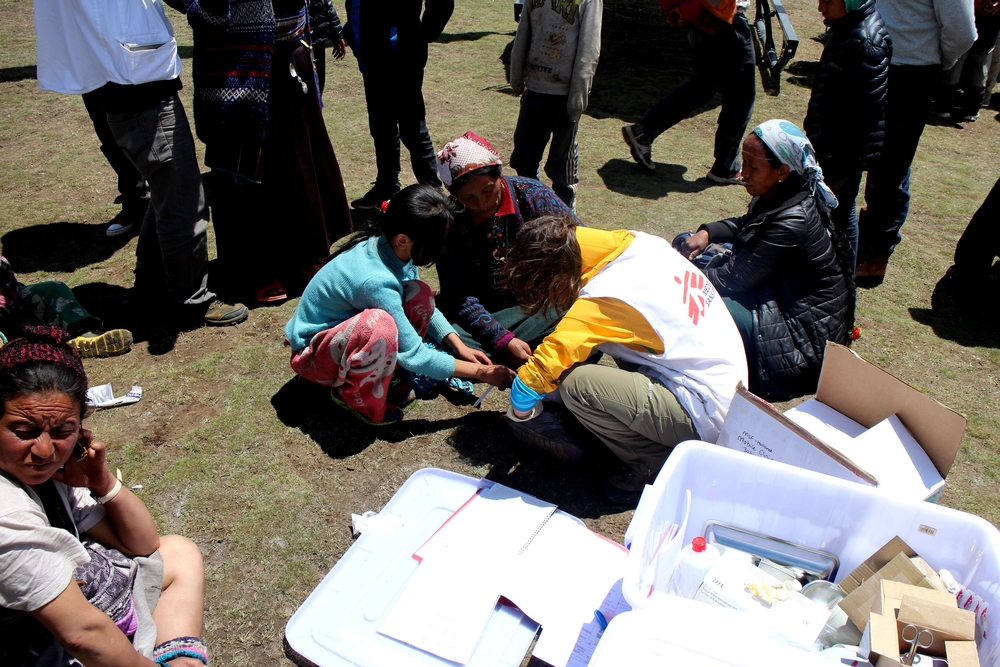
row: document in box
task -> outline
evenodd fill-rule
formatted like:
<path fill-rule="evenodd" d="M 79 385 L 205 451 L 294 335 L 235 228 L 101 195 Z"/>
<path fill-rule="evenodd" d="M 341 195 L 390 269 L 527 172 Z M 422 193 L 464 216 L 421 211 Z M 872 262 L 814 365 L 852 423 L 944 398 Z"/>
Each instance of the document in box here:
<path fill-rule="evenodd" d="M 469 661 L 492 613 L 513 562 L 544 526 L 555 511 L 555 506 L 496 483 L 489 489 L 475 496 L 452 515 L 413 556 L 422 562 L 379 628 L 380 633 L 452 661 L 464 664 Z"/>
<path fill-rule="evenodd" d="M 464 560 L 427 559 L 420 564 L 401 595 L 379 628 L 378 632 L 451 661 L 464 664 L 470 660 L 492 614 L 499 597 L 497 582 L 483 569 L 500 566 L 497 560 Z"/>
<path fill-rule="evenodd" d="M 564 667 L 569 663 L 580 636 L 594 619 L 594 611 L 599 609 L 608 592 L 623 577 L 627 552 L 623 547 L 591 532 L 581 521 L 562 512 L 556 512 L 521 556 L 516 557 L 501 593 L 543 628 L 533 651 L 534 656 L 554 667 Z"/>

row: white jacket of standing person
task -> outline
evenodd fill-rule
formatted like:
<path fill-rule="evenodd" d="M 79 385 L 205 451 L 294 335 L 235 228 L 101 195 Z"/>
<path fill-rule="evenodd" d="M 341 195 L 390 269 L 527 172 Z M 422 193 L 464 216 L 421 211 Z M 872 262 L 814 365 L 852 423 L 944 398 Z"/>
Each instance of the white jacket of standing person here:
<path fill-rule="evenodd" d="M 526 89 L 536 93 L 567 96 L 567 113 L 572 121 L 577 121 L 588 106 L 590 90 L 600 55 L 603 0 L 526 0 L 511 53 L 510 84 L 518 96 Z"/>
<path fill-rule="evenodd" d="M 84 94 L 110 83 L 132 85 L 174 79 L 180 75 L 181 64 L 172 27 L 159 0 L 34 0 L 34 13 L 37 41 L 37 77 L 40 90 L 71 94 Z"/>
<path fill-rule="evenodd" d="M 892 65 L 909 65 L 918 66 L 939 65 L 945 70 L 949 69 L 971 48 L 977 37 L 974 13 L 974 0 L 878 0 L 877 7 L 892 41 Z"/>

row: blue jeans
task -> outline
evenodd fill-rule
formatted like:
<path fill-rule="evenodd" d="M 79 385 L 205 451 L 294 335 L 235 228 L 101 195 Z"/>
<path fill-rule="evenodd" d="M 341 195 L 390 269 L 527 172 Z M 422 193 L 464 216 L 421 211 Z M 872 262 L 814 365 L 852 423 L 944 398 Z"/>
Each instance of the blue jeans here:
<path fill-rule="evenodd" d="M 540 180 L 539 167 L 546 146 L 551 138 L 551 144 L 545 166 L 545 172 L 552 182 L 552 189 L 568 207 L 574 208 L 578 173 L 579 150 L 576 138 L 579 122 L 570 120 L 566 108 L 568 95 L 554 95 L 525 91 L 521 99 L 520 111 L 513 139 L 514 146 L 509 165 L 521 176 Z"/>
<path fill-rule="evenodd" d="M 721 107 L 715 139 L 713 173 L 720 176 L 730 176 L 740 171 L 739 153 L 744 136 L 753 111 L 756 89 L 756 78 L 753 47 L 749 25 L 741 12 L 736 15 L 731 26 L 721 26 L 713 36 L 692 27 L 688 36 L 693 49 L 694 75 L 647 111 L 640 123 L 647 139 L 651 142 L 658 136 L 687 117 L 693 111 L 709 103 L 718 89 L 722 94 Z"/>
<path fill-rule="evenodd" d="M 858 246 L 859 223 L 856 202 L 863 172 L 859 170 L 845 176 L 826 179 L 828 186 L 832 189 L 838 200 L 838 207 L 831 212 L 831 217 L 837 230 L 846 234 L 849 243 L 850 261 L 853 270 L 856 265 Z"/>
<path fill-rule="evenodd" d="M 136 252 L 137 258 L 136 275 L 153 283 L 164 283 L 168 297 L 179 304 L 194 305 L 209 303 L 217 296 L 208 288 L 208 262 L 207 239 L 208 211 L 192 132 L 182 105 L 175 94 L 139 112 L 108 113 L 108 125 L 118 145 L 150 187 L 150 205 L 140 231 Z"/>
<path fill-rule="evenodd" d="M 876 259 L 887 259 L 901 240 L 900 230 L 907 217 L 910 197 L 909 192 L 910 168 L 932 103 L 939 66 L 890 65 L 888 77 L 888 96 L 885 115 L 885 130 L 881 156 L 869 171 L 865 194 L 867 209 L 859 217 L 859 239 L 858 262 Z"/>

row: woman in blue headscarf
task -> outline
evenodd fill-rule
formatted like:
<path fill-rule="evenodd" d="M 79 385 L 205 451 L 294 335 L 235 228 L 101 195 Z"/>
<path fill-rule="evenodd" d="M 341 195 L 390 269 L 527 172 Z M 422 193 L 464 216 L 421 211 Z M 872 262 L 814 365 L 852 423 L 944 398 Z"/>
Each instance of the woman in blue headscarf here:
<path fill-rule="evenodd" d="M 727 303 L 744 340 L 750 372 L 750 390 L 768 400 L 782 400 L 815 392 L 827 340 L 847 344 L 853 324 L 855 297 L 848 242 L 843 230 L 836 231 L 829 214 L 837 205 L 837 199 L 825 183 L 812 146 L 801 129 L 786 120 L 770 120 L 756 127 L 743 143 L 743 175 L 747 192 L 753 197 L 746 215 L 703 225 L 683 243 L 682 253 L 694 260 L 710 244 L 732 243 L 732 255 L 717 255 L 704 271 Z"/>

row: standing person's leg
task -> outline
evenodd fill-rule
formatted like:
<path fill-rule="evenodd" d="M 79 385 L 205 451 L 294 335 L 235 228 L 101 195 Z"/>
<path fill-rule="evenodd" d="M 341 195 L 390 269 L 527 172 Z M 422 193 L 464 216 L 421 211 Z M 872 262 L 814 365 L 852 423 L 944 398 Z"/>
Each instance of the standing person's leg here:
<path fill-rule="evenodd" d="M 207 224 L 208 212 L 192 132 L 182 105 L 175 94 L 167 99 L 139 112 L 108 114 L 109 125 L 118 144 L 131 159 L 150 186 L 151 205 L 143 224 L 137 248 L 136 281 L 147 271 L 152 275 L 140 278 L 156 285 L 161 279 L 170 300 L 185 307 L 188 314 L 203 313 L 205 323 L 218 326 L 236 324 L 246 319 L 249 311 L 241 304 L 224 304 L 215 300 L 216 294 L 208 288 Z"/>
<path fill-rule="evenodd" d="M 871 285 L 882 283 L 889 258 L 901 239 L 900 230 L 905 221 L 909 206 L 909 171 L 922 133 L 934 90 L 933 83 L 937 74 L 937 68 L 900 65 L 890 65 L 888 95 L 885 117 L 885 130 L 881 157 L 869 171 L 865 194 L 867 208 L 859 217 L 859 243 L 857 259 L 857 278 Z"/>
<path fill-rule="evenodd" d="M 332 328 L 316 334 L 305 349 L 292 353 L 290 362 L 292 369 L 300 376 L 315 383 L 332 388 L 332 396 L 337 403 L 349 409 L 363 421 L 372 424 L 381 424 L 399 420 L 402 416 L 393 405 L 387 410 L 387 394 L 390 380 L 397 363 L 398 331 L 395 322 L 387 312 L 379 309 L 368 309 Z"/>
<path fill-rule="evenodd" d="M 956 268 L 962 277 L 974 280 L 983 280 L 987 277 L 996 257 L 1000 254 L 1000 181 L 999 179 L 973 217 L 957 243 L 954 260 Z"/>
<path fill-rule="evenodd" d="M 399 136 L 409 153 L 412 170 L 417 181 L 435 187 L 441 187 L 442 183 L 438 175 L 435 149 L 426 124 L 426 111 L 422 91 L 424 71 L 422 64 L 420 67 L 412 66 L 403 70 L 400 77 L 401 85 L 400 95 L 396 102 Z"/>
<path fill-rule="evenodd" d="M 956 120 L 960 122 L 976 121 L 986 93 L 990 64 L 1000 30 L 1000 13 L 988 15 L 983 13 L 976 17 L 977 39 L 967 55 L 962 80 L 963 92 L 957 105 L 958 118 Z"/>
<path fill-rule="evenodd" d="M 553 119 L 549 115 L 550 107 L 548 98 L 553 96 L 536 93 L 526 90 L 521 97 L 519 114 L 513 137 L 513 148 L 510 159 L 510 166 L 519 176 L 528 177 L 540 180 L 539 169 L 544 152 L 552 134 Z"/>
<path fill-rule="evenodd" d="M 825 180 L 838 199 L 838 207 L 831 212 L 831 217 L 837 229 L 846 234 L 850 247 L 852 270 L 856 264 L 858 241 L 858 221 L 856 201 L 860 188 L 860 184 L 863 172 L 859 170 L 851 174 L 840 176 L 833 175 Z"/>
<path fill-rule="evenodd" d="M 691 27 L 688 31 L 688 39 L 693 49 L 694 66 L 692 78 L 679 86 L 646 112 L 642 119 L 636 124 L 624 126 L 622 130 L 624 139 L 630 147 L 633 159 L 640 164 L 651 170 L 655 169 L 651 154 L 651 145 L 658 136 L 688 116 L 691 111 L 709 102 L 715 91 L 710 63 L 712 54 L 706 47 L 710 37 L 701 31 Z"/>
<path fill-rule="evenodd" d="M 720 49 L 728 61 L 719 63 L 716 85 L 722 92 L 721 106 L 715 138 L 714 155 L 715 161 L 708 175 L 710 179 L 728 182 L 739 175 L 741 169 L 739 157 L 742 143 L 753 112 L 756 90 L 756 75 L 753 46 L 749 26 L 743 13 L 739 12 L 734 19 L 731 29 L 718 37 L 726 39 L 725 49 Z"/>
<path fill-rule="evenodd" d="M 119 192 L 122 209 L 112 220 L 107 230 L 108 236 L 116 236 L 127 233 L 132 230 L 134 225 L 142 222 L 149 202 L 144 179 L 118 145 L 108 124 L 108 120 L 100 99 L 101 91 L 93 91 L 82 95 L 83 101 L 101 145 L 100 149 L 117 176 L 117 188 Z"/>
<path fill-rule="evenodd" d="M 566 111 L 567 96 L 554 96 L 548 115 L 552 122 L 552 140 L 545 166 L 545 173 L 551 179 L 553 190 L 567 206 L 575 210 L 576 189 L 579 182 L 578 174 L 579 152 L 577 137 L 579 121 L 572 121 Z"/>
<path fill-rule="evenodd" d="M 313 47 L 312 52 L 315 64 L 319 95 L 321 97 L 325 89 L 326 69 L 326 47 L 324 43 Z"/>
<path fill-rule="evenodd" d="M 680 442 L 699 437 L 690 417 L 667 388 L 639 373 L 595 364 L 582 364 L 569 371 L 560 382 L 559 393 L 566 408 L 593 434 L 627 465 L 632 474 L 610 476 L 604 491 L 614 500 L 621 502 L 636 500 L 644 485 L 653 481 L 674 446 Z"/>
<path fill-rule="evenodd" d="M 368 68 L 363 77 L 370 132 L 375 146 L 377 174 L 375 185 L 365 196 L 351 203 L 354 208 L 373 208 L 399 190 L 400 156 L 400 140 L 396 108 L 401 102 L 397 97 L 399 78 L 385 68 Z"/>

